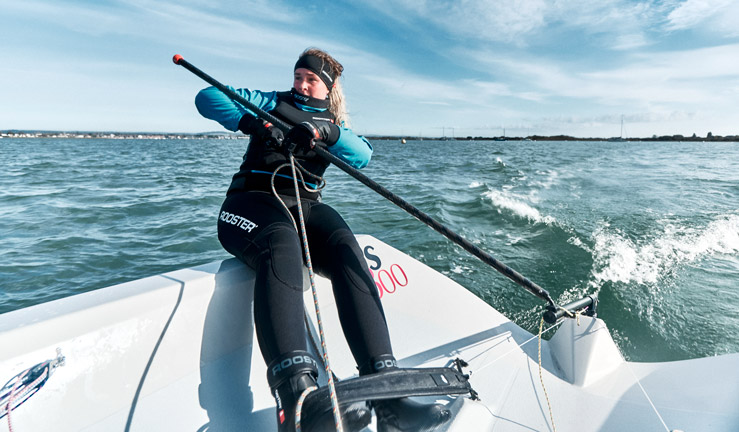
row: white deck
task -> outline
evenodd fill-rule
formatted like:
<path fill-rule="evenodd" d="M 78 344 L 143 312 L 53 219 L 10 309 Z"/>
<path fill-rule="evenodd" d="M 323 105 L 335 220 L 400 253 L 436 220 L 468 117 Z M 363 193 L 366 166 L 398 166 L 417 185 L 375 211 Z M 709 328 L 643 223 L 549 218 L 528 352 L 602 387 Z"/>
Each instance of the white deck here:
<path fill-rule="evenodd" d="M 14 431 L 57 431 L 162 430 L 185 431 L 274 430 L 274 409 L 265 378 L 265 367 L 255 340 L 251 309 L 253 274 L 236 260 L 228 260 L 123 284 L 1 315 L 0 320 L 0 385 L 25 368 L 54 357 L 58 346 L 66 357 L 66 365 L 56 371 L 43 389 L 11 414 Z M 402 366 L 446 366 L 457 356 L 470 363 L 471 383 L 482 401 L 446 398 L 459 417 L 446 429 L 457 431 L 552 431 L 546 401 L 539 379 L 536 342 L 529 334 L 457 284 L 372 237 L 360 236 L 360 243 L 381 259 L 381 276 L 388 286 L 392 270 L 403 285 L 382 295 L 395 352 Z M 542 344 L 543 375 L 558 430 L 599 431 L 634 430 L 739 431 L 739 354 L 672 363 L 624 363 L 603 322 L 582 317 L 579 325 L 567 319 L 552 340 Z M 318 280 L 319 297 L 333 371 L 343 379 L 357 373 L 341 332 L 328 281 Z M 306 303 L 312 312 L 311 292 L 306 291 Z M 8 429 L 7 419 L 1 419 L 0 431 Z"/>

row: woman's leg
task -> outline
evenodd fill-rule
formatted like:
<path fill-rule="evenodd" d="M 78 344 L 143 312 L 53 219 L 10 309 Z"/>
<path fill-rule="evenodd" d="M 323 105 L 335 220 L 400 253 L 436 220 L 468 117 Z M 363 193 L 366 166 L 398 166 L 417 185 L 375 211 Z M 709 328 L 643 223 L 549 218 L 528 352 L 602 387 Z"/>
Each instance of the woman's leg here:
<path fill-rule="evenodd" d="M 306 223 L 310 248 L 316 272 L 332 280 L 334 294 L 343 331 L 357 364 L 362 365 L 377 356 L 393 354 L 386 322 L 379 294 L 361 250 L 354 235 L 342 217 L 328 205 L 317 203 L 310 207 Z"/>
<path fill-rule="evenodd" d="M 267 365 L 267 378 L 277 405 L 276 415 L 279 432 L 295 431 L 295 409 L 298 398 L 308 388 L 315 385 L 318 374 L 318 364 L 311 354 L 306 351 L 306 335 L 303 302 L 303 257 L 300 241 L 288 214 L 276 198 L 262 192 L 247 192 L 228 197 L 222 207 L 218 224 L 219 239 L 225 249 L 255 270 L 254 311 L 256 333 L 261 351 Z M 363 405 L 350 405 L 342 408 L 345 431 L 355 431 L 364 428 L 372 418 L 369 410 Z M 303 431 L 320 431 L 333 429 L 333 416 L 329 406 L 317 412 L 307 413 L 303 418 Z"/>
<path fill-rule="evenodd" d="M 312 205 L 306 225 L 309 236 L 309 243 L 317 272 L 331 279 L 340 319 L 345 336 L 362 375 L 378 373 L 397 368 L 397 362 L 393 355 L 386 320 L 378 292 L 356 238 L 340 215 L 326 204 Z M 408 398 L 401 398 L 374 402 L 373 406 L 378 416 L 378 431 L 414 431 L 431 429 L 449 421 L 451 413 L 440 404 L 426 404 L 415 402 Z"/>
<path fill-rule="evenodd" d="M 285 353 L 306 350 L 302 295 L 303 273 L 302 251 L 299 240 L 288 214 L 277 200 L 269 194 L 261 192 L 246 192 L 229 196 L 222 207 L 218 223 L 219 239 L 226 250 L 254 269 L 256 274 L 254 296 L 254 316 L 258 341 L 264 359 L 267 365 Z"/>

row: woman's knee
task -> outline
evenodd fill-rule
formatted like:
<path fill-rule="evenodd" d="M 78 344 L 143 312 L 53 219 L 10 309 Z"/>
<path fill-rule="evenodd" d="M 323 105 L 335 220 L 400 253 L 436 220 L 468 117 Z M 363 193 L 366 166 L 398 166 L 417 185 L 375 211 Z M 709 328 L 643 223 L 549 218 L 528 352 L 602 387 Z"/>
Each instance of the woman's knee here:
<path fill-rule="evenodd" d="M 261 241 L 263 253 L 260 258 L 269 260 L 263 265 L 269 265 L 269 271 L 281 282 L 294 289 L 302 291 L 303 283 L 303 257 L 299 239 L 293 227 L 286 224 L 288 226 L 277 227 Z"/>

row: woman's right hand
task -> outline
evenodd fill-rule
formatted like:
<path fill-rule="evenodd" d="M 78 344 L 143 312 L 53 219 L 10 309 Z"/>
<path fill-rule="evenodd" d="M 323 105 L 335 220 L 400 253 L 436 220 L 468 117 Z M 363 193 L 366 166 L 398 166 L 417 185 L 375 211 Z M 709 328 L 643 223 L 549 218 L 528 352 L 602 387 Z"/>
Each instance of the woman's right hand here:
<path fill-rule="evenodd" d="M 281 130 L 270 123 L 261 119 L 245 114 L 239 124 L 239 130 L 254 137 L 255 136 L 269 147 L 280 149 L 283 147 L 284 135 Z"/>

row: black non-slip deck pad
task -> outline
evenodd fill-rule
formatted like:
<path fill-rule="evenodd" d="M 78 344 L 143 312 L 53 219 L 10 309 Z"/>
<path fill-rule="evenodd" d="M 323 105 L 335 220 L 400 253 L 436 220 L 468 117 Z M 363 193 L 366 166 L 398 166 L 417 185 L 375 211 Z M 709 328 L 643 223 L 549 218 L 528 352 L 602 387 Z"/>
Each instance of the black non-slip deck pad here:
<path fill-rule="evenodd" d="M 417 396 L 456 395 L 471 393 L 472 389 L 466 376 L 453 368 L 402 368 L 376 374 L 343 380 L 335 383 L 337 398 L 341 406 L 357 402 Z M 328 386 L 324 386 L 312 392 L 307 396 L 303 410 L 307 412 L 319 410 L 326 406 L 330 407 L 330 395 Z"/>

